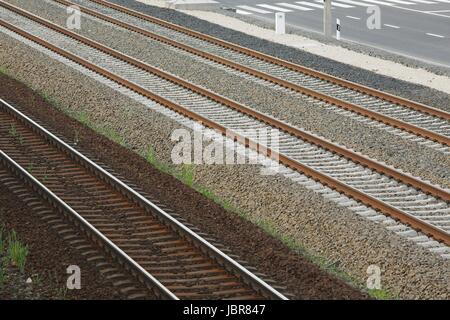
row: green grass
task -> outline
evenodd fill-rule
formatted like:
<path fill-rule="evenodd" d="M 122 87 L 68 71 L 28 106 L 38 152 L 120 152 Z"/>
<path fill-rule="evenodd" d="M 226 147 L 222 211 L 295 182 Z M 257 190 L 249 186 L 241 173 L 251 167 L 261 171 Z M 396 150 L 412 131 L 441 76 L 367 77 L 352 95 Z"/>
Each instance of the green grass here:
<path fill-rule="evenodd" d="M 181 169 L 177 169 L 161 161 L 157 158 L 155 150 L 150 146 L 145 153 L 145 158 L 148 163 L 160 171 L 171 175 L 190 187 L 194 187 L 194 182 L 195 178 L 194 169 L 193 165 L 189 164 L 184 164 Z"/>
<path fill-rule="evenodd" d="M 47 102 L 51 105 L 77 120 L 81 123 L 92 129 L 100 134 L 104 135 L 111 140 L 123 146 L 127 147 L 126 142 L 123 136 L 112 128 L 106 125 L 97 125 L 92 122 L 89 118 L 88 114 L 84 111 L 79 111 L 77 112 L 69 109 L 63 106 L 59 103 L 48 93 L 41 90 L 37 90 L 32 88 L 25 82 L 18 79 L 12 75 L 10 75 L 6 69 L 0 67 L 0 73 L 5 75 L 23 84 L 29 88 L 40 96 Z"/>
<path fill-rule="evenodd" d="M 369 289 L 368 292 L 370 296 L 376 299 L 381 300 L 391 300 L 396 298 L 387 290 L 385 289 Z"/>
<path fill-rule="evenodd" d="M 52 102 L 53 100 L 49 94 L 44 92 L 41 92 L 40 94 L 43 99 L 48 102 Z"/>
<path fill-rule="evenodd" d="M 63 112 L 74 118 L 79 122 L 111 140 L 123 146 L 126 146 L 125 140 L 119 133 L 109 126 L 105 125 L 100 126 L 93 123 L 89 117 L 89 115 L 84 111 L 80 111 L 76 112 L 68 110 L 65 108 L 61 108 L 56 106 L 56 102 L 48 102 L 54 105 L 59 109 L 63 110 Z M 79 140 L 79 132 L 75 132 L 75 140 Z"/>
<path fill-rule="evenodd" d="M 265 220 L 261 220 L 263 219 L 255 221 L 255 223 L 267 233 L 272 235 L 276 235 L 277 233 L 275 226 L 270 222 Z"/>
<path fill-rule="evenodd" d="M 34 164 L 32 163 L 31 163 L 27 166 L 26 170 L 31 174 L 32 173 L 34 168 Z"/>
<path fill-rule="evenodd" d="M 236 213 L 241 216 L 245 216 L 245 214 L 241 211 L 236 208 L 229 202 L 223 199 L 212 191 L 207 188 L 208 187 L 202 186 L 194 186 L 195 190 L 207 198 L 211 200 L 226 210 Z"/>
<path fill-rule="evenodd" d="M 43 283 L 43 279 L 41 275 L 37 274 L 33 274 L 31 277 L 32 281 L 33 284 L 37 285 L 41 285 Z"/>
<path fill-rule="evenodd" d="M 7 255 L 13 265 L 17 266 L 21 272 L 25 272 L 24 271 L 26 260 L 28 253 L 28 246 L 22 244 L 17 238 L 15 231 L 12 231 L 9 236 L 8 239 L 8 251 Z"/>
<path fill-rule="evenodd" d="M 10 136 L 14 138 L 16 140 L 22 145 L 23 143 L 23 137 L 17 130 L 17 129 L 14 124 L 11 124 L 11 126 L 8 132 L 9 132 Z"/>
<path fill-rule="evenodd" d="M 192 188 L 193 187 L 195 178 L 193 166 L 191 165 L 186 164 L 184 165 L 183 165 L 179 174 L 179 181 L 180 179 L 183 183 Z"/>
<path fill-rule="evenodd" d="M 144 157 L 148 163 L 160 171 L 172 175 L 174 175 L 174 169 L 170 168 L 170 166 L 158 160 L 155 151 L 150 145 L 144 155 Z"/>
<path fill-rule="evenodd" d="M 10 130 L 8 131 L 11 136 L 15 138 L 18 136 L 18 133 L 16 128 L 14 124 L 11 124 Z"/>
<path fill-rule="evenodd" d="M 65 285 L 56 289 L 55 290 L 55 298 L 58 300 L 66 300 L 67 298 L 68 289 Z"/>
<path fill-rule="evenodd" d="M 39 95 L 46 101 L 56 106 L 57 106 L 57 104 L 55 100 L 47 93 L 42 91 L 31 88 L 31 86 L 27 83 L 26 82 L 21 80 L 13 74 L 12 74 L 4 67 L 0 66 L 0 75 L 4 75 L 24 85 L 31 90 Z"/>
<path fill-rule="evenodd" d="M 228 201 L 224 200 L 206 187 L 199 184 L 195 181 L 195 175 L 194 166 L 191 164 L 186 164 L 181 167 L 181 169 L 177 169 L 157 159 L 156 153 L 154 149 L 150 145 L 144 155 L 141 153 L 145 158 L 147 162 L 158 170 L 173 176 L 182 182 L 195 190 L 207 198 L 213 201 L 227 210 L 230 210 L 240 215 L 244 214 L 238 210 L 231 205 Z"/>
<path fill-rule="evenodd" d="M 225 209 L 229 210 L 242 216 L 245 214 L 234 207 L 227 201 L 223 199 L 205 186 L 198 184 L 195 180 L 195 175 L 194 166 L 191 164 L 186 164 L 181 167 L 181 169 L 177 169 L 157 159 L 156 153 L 154 149 L 150 145 L 144 155 L 141 153 L 145 158 L 148 163 L 157 169 L 174 177 L 195 190 L 207 198 L 213 201 Z"/>
<path fill-rule="evenodd" d="M 32 90 L 34 91 L 38 94 L 48 103 L 56 107 L 58 107 L 59 104 L 57 102 L 50 94 L 43 91 L 37 90 Z"/>
<path fill-rule="evenodd" d="M 147 151 L 145 155 L 146 161 L 153 166 L 157 168 L 159 167 L 159 162 L 156 156 L 156 154 L 153 148 L 150 146 L 147 150 Z"/>
<path fill-rule="evenodd" d="M 100 126 L 96 128 L 93 128 L 94 130 L 108 138 L 118 144 L 125 146 L 125 139 L 116 131 L 112 128 L 108 126 Z"/>
<path fill-rule="evenodd" d="M 5 68 L 1 66 L 0 67 L 0 74 L 3 75 L 8 75 L 8 73 L 6 69 L 7 68 Z"/>
<path fill-rule="evenodd" d="M 74 118 L 78 120 L 81 123 L 87 126 L 90 126 L 91 124 L 89 117 L 84 111 L 82 111 L 74 113 Z"/>
<path fill-rule="evenodd" d="M 25 266 L 28 253 L 28 246 L 22 244 L 19 240 L 15 231 L 14 230 L 9 233 L 6 232 L 6 228 L 2 225 L 0 225 L 0 286 L 4 283 L 6 276 L 7 271 L 10 264 L 16 267 L 23 273 L 25 269 Z"/>

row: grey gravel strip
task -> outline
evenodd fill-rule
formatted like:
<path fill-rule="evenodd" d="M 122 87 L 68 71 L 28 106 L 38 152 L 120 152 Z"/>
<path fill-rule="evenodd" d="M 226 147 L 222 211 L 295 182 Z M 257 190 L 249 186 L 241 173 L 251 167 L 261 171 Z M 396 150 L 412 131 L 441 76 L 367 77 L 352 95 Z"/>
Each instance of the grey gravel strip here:
<path fill-rule="evenodd" d="M 212 191 L 219 193 L 232 204 L 249 212 L 251 219 L 257 221 L 263 220 L 285 236 L 300 242 L 310 250 L 326 257 L 339 267 L 355 276 L 361 285 L 366 283 L 368 265 L 378 265 L 382 270 L 382 287 L 403 298 L 430 298 L 449 299 L 450 265 L 425 249 L 385 229 L 381 224 L 366 219 L 328 201 L 320 195 L 280 175 L 272 176 L 260 176 L 258 167 L 236 165 L 231 167 L 213 166 L 195 166 L 195 181 L 208 185 Z M 171 148 L 170 135 L 176 127 L 174 119 L 186 120 L 180 116 L 173 113 L 173 118 L 162 116 L 162 113 L 150 111 L 160 108 L 162 112 L 172 113 L 148 100 L 137 103 L 142 97 L 75 64 L 16 36 L 0 32 L 3 49 L 0 53 L 1 62 L 7 70 L 36 90 L 45 92 L 70 114 L 85 115 L 98 126 L 115 130 L 127 139 L 123 142 L 137 152 L 150 144 L 155 148 L 158 158 L 170 161 Z M 318 183 L 310 182 L 312 188 Z"/>

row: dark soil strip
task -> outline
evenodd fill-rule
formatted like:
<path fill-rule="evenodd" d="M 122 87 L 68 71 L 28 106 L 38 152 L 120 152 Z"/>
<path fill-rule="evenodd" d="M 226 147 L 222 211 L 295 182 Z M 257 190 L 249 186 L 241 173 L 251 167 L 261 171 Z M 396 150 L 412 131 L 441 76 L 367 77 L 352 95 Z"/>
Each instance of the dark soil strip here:
<path fill-rule="evenodd" d="M 153 198 L 179 214 L 202 231 L 213 236 L 223 244 L 231 248 L 234 253 L 244 258 L 261 272 L 266 274 L 271 278 L 288 287 L 288 291 L 300 299 L 365 299 L 367 295 L 322 270 L 303 257 L 294 252 L 250 222 L 244 220 L 234 213 L 226 211 L 218 205 L 169 175 L 160 172 L 151 166 L 140 156 L 96 133 L 55 109 L 39 96 L 23 85 L 1 74 L 0 79 L 0 97 L 20 106 L 26 112 L 45 126 L 72 141 L 77 134 L 79 149 L 86 151 L 93 155 L 123 177 L 140 187 Z"/>

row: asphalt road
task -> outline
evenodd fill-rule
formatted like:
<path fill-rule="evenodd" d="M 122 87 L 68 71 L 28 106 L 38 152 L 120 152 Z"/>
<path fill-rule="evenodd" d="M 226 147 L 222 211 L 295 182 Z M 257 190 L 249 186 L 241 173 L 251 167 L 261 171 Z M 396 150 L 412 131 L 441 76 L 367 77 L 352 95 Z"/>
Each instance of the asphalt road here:
<path fill-rule="evenodd" d="M 335 0 L 333 4 L 332 14 L 333 32 L 335 32 L 335 23 L 338 17 L 341 22 L 341 38 L 347 40 L 383 49 L 392 52 L 440 65 L 450 66 L 450 0 Z M 276 12 L 284 11 L 286 15 L 286 23 L 291 26 L 319 32 L 323 29 L 322 23 L 323 15 L 322 0 L 282 1 L 284 0 L 219 0 L 222 6 L 237 8 L 238 13 L 274 22 Z M 377 5 L 380 9 L 381 29 L 368 29 L 367 20 L 370 15 L 366 11 L 369 6 Z"/>

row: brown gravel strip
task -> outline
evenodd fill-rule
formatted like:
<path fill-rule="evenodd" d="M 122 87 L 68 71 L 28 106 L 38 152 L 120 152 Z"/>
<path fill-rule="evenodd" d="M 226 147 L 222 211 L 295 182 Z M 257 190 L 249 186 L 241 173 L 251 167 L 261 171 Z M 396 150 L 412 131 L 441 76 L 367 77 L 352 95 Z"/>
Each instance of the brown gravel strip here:
<path fill-rule="evenodd" d="M 222 208 L 172 177 L 158 171 L 152 167 L 141 157 L 101 136 L 53 108 L 37 94 L 32 92 L 22 84 L 1 75 L 0 80 L 2 85 L 0 89 L 0 96 L 9 101 L 20 106 L 25 111 L 46 126 L 53 129 L 68 140 L 73 140 L 77 135 L 79 148 L 87 151 L 112 168 L 122 176 L 140 187 L 153 198 L 157 199 L 172 210 L 180 214 L 191 223 L 203 231 L 211 235 L 227 246 L 232 249 L 233 253 L 245 258 L 250 264 L 256 266 L 260 272 L 267 274 L 271 278 L 288 287 L 288 291 L 294 294 L 296 298 L 313 299 L 359 299 L 368 298 L 365 294 L 323 271 L 303 257 L 290 250 L 279 241 L 272 238 L 255 225 Z"/>

